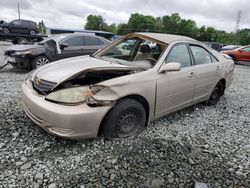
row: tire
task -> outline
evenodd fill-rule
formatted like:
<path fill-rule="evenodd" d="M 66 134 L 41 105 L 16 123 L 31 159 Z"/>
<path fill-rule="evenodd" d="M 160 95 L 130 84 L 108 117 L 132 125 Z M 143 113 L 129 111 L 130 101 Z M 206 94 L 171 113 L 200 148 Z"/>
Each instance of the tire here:
<path fill-rule="evenodd" d="M 224 94 L 224 86 L 222 82 L 218 82 L 218 83 L 215 87 L 210 96 L 209 101 L 208 99 L 207 104 L 212 105 L 218 104 L 217 103 L 222 95 Z"/>
<path fill-rule="evenodd" d="M 146 122 L 146 113 L 144 108 L 141 103 L 137 102 L 136 100 L 130 99 L 124 99 L 120 101 L 113 107 L 113 108 L 106 116 L 103 123 L 103 132 L 106 139 L 121 138 L 126 138 L 137 135 L 138 134 L 145 128 Z"/>
<path fill-rule="evenodd" d="M 30 35 L 34 36 L 35 34 L 36 36 L 36 31 L 34 30 L 30 30 Z"/>
<path fill-rule="evenodd" d="M 7 34 L 11 32 L 10 31 L 8 27 L 3 27 L 3 33 Z"/>
<path fill-rule="evenodd" d="M 50 60 L 45 56 L 39 56 L 37 57 L 33 60 L 31 64 L 31 68 L 30 69 L 32 70 L 40 67 L 48 63 L 50 63 Z"/>

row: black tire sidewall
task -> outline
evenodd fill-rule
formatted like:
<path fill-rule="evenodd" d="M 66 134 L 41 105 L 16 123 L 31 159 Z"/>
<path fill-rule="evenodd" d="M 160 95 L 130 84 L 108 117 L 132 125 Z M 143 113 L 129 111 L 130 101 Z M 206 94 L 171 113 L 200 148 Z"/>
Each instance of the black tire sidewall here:
<path fill-rule="evenodd" d="M 223 89 L 224 91 L 223 84 L 220 82 L 218 83 L 217 84 L 213 90 L 208 101 L 208 104 L 213 105 L 217 104 L 217 103 L 222 95 L 223 95 Z M 216 99 L 212 99 L 213 92 L 216 90 L 217 87 L 219 90 L 219 95 Z"/>
<path fill-rule="evenodd" d="M 107 139 L 118 138 L 126 138 L 137 135 L 138 134 L 143 130 L 146 124 L 146 113 L 144 108 L 140 103 L 133 99 L 124 99 L 120 101 L 113 107 L 113 108 L 106 116 L 104 120 L 104 125 L 103 129 L 104 135 Z M 134 134 L 127 136 L 122 136 L 117 134 L 117 128 L 116 130 L 117 122 L 120 116 L 131 110 L 136 110 L 137 113 L 140 114 L 141 117 L 139 121 L 141 121 L 140 122 L 136 128 L 136 132 L 134 132 Z"/>

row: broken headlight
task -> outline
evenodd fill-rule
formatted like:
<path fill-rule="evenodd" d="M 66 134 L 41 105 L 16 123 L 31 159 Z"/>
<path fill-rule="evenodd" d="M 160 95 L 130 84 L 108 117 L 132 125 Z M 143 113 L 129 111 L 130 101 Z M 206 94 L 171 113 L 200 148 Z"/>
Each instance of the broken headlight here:
<path fill-rule="evenodd" d="M 46 96 L 46 100 L 59 103 L 63 103 L 69 105 L 76 105 L 86 101 L 89 97 L 90 98 L 99 91 L 105 87 L 101 86 L 93 86 L 91 87 L 79 87 L 64 89 L 57 91 L 51 93 Z"/>

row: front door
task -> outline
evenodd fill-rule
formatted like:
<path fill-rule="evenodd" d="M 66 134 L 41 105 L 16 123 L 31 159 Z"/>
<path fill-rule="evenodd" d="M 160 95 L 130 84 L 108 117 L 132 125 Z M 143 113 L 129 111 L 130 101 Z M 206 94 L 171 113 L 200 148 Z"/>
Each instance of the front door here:
<path fill-rule="evenodd" d="M 179 71 L 160 73 L 157 82 L 157 88 L 155 116 L 158 117 L 168 113 L 179 109 L 188 105 L 192 102 L 194 90 L 195 79 L 195 75 L 193 71 L 193 67 L 191 62 L 191 58 L 186 44 L 182 43 L 174 46 L 169 53 L 166 59 L 165 58 L 165 63 L 177 62 L 181 64 L 182 66 L 181 70 Z"/>
<path fill-rule="evenodd" d="M 56 59 L 62 59 L 72 57 L 79 56 L 83 55 L 82 52 L 84 45 L 84 40 L 83 36 L 74 36 L 72 37 L 71 37 L 62 42 L 61 44 L 63 43 L 68 46 L 67 47 L 61 48 L 61 53 L 57 55 Z M 60 44 L 59 45 L 60 47 Z"/>

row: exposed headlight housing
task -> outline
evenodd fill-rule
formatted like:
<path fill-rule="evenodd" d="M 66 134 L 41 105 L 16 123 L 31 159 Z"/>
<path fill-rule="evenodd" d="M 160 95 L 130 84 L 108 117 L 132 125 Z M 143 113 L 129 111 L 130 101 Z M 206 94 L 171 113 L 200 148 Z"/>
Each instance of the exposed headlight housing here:
<path fill-rule="evenodd" d="M 24 51 L 18 51 L 13 53 L 14 56 L 25 55 L 30 54 L 33 52 L 31 50 L 28 50 Z"/>
<path fill-rule="evenodd" d="M 84 86 L 86 87 L 79 87 L 64 89 L 57 91 L 51 93 L 47 95 L 45 99 L 49 101 L 60 103 L 67 105 L 76 105 L 80 104 L 84 102 L 89 98 L 90 98 L 95 94 L 104 88 L 103 86 L 94 86 L 90 87 Z"/>

